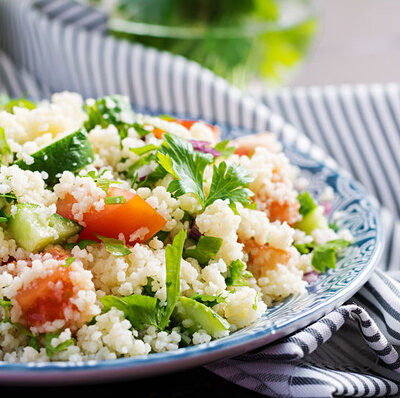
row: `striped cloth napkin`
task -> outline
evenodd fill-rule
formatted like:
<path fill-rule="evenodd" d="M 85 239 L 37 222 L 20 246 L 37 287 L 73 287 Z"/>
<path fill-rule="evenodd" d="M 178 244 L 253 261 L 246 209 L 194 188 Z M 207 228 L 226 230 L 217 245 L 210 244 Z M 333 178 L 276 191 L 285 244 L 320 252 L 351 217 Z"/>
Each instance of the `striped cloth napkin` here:
<path fill-rule="evenodd" d="M 176 114 L 182 117 L 205 119 L 216 124 L 256 131 L 269 130 L 306 152 L 352 174 L 377 198 L 382 207 L 382 217 L 386 231 L 386 249 L 377 271 L 359 292 L 347 303 L 308 327 L 283 340 L 245 355 L 208 365 L 209 370 L 235 383 L 271 397 L 325 397 L 350 396 L 365 397 L 398 395 L 400 386 L 400 361 L 395 346 L 400 346 L 400 286 L 399 280 L 400 234 L 400 145 L 400 85 L 345 86 L 271 91 L 257 98 L 241 92 L 199 65 L 177 56 L 114 39 L 106 34 L 107 19 L 103 14 L 68 0 L 17 1 L 0 0 L 0 90 L 12 96 L 20 96 L 27 91 L 33 99 L 49 97 L 52 92 L 67 90 L 80 92 L 86 97 L 95 97 L 116 93 L 129 95 L 136 110 Z"/>

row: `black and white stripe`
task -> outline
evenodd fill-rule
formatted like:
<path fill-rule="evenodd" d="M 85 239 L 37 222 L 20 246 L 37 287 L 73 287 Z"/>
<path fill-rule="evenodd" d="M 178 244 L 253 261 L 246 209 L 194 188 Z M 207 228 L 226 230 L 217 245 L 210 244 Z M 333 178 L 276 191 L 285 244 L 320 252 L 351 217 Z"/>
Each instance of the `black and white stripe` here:
<path fill-rule="evenodd" d="M 191 118 L 202 118 L 221 125 L 227 122 L 235 128 L 254 130 L 268 129 L 292 144 L 322 159 L 330 154 L 329 164 L 334 167 L 340 166 L 357 177 L 383 205 L 382 216 L 387 231 L 387 247 L 380 267 L 393 273 L 399 270 L 400 246 L 400 159 L 397 154 L 400 148 L 400 85 L 347 86 L 269 91 L 259 98 L 244 94 L 197 64 L 176 56 L 115 39 L 106 35 L 106 16 L 69 0 L 14 1 L 0 0 L 0 90 L 19 97 L 27 91 L 32 99 L 47 98 L 52 92 L 64 90 L 78 91 L 86 97 L 96 97 L 113 93 L 129 95 L 136 109 L 153 112 L 172 113 Z M 392 345 L 400 345 L 400 284 L 379 270 L 350 302 L 303 330 L 269 347 L 209 366 L 212 371 L 236 383 L 270 396 L 279 397 L 383 396 L 397 394 L 400 386 L 399 357 Z"/>

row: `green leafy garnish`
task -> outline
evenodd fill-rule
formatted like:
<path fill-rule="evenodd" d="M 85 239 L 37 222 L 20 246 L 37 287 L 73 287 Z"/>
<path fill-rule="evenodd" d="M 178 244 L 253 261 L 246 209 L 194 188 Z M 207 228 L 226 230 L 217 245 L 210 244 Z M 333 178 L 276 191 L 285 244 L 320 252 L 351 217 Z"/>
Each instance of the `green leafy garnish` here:
<path fill-rule="evenodd" d="M 8 203 L 12 203 L 17 201 L 17 198 L 15 194 L 11 193 L 6 193 L 8 194 L 0 194 L 0 198 L 4 198 Z"/>
<path fill-rule="evenodd" d="M 195 248 L 193 249 L 186 249 L 183 254 L 183 258 L 187 258 L 189 257 L 197 260 L 200 266 L 206 266 L 211 259 L 215 258 L 215 256 L 218 252 L 223 242 L 223 239 L 215 237 L 201 236 Z"/>
<path fill-rule="evenodd" d="M 339 231 L 339 227 L 337 223 L 336 222 L 332 222 L 334 223 L 329 224 L 329 228 L 333 230 L 334 232 L 338 232 Z"/>
<path fill-rule="evenodd" d="M 313 248 L 313 244 L 303 243 L 305 244 L 293 244 L 293 246 L 297 249 L 300 254 L 307 254 L 311 252 Z"/>
<path fill-rule="evenodd" d="M 74 342 L 72 338 L 62 343 L 55 347 L 51 344 L 52 338 L 57 338 L 61 335 L 62 329 L 54 333 L 47 333 L 45 336 L 45 344 L 46 352 L 47 356 L 51 357 L 55 355 L 55 354 L 63 351 L 69 346 L 73 344 Z"/>
<path fill-rule="evenodd" d="M 144 125 L 138 124 L 140 123 L 135 122 L 134 124 L 133 122 L 133 126 L 135 130 L 140 137 L 143 137 L 147 135 L 152 132 L 153 129 L 146 129 Z"/>
<path fill-rule="evenodd" d="M 191 143 L 179 137 L 169 134 L 164 135 L 165 142 L 161 147 L 157 155 L 157 159 L 160 164 L 165 170 L 176 178 L 168 185 L 168 191 L 179 197 L 187 193 L 194 193 L 199 199 L 203 205 L 205 201 L 205 194 L 203 188 L 203 177 L 206 166 L 211 163 L 213 159 L 212 155 L 195 151 Z"/>
<path fill-rule="evenodd" d="M 154 236 L 157 237 L 161 242 L 162 240 L 163 244 L 168 237 L 170 233 L 169 231 L 160 231 Z"/>
<path fill-rule="evenodd" d="M 175 237 L 172 244 L 168 244 L 165 250 L 166 272 L 167 305 L 166 306 L 159 325 L 160 329 L 164 329 L 169 324 L 169 320 L 174 309 L 179 299 L 180 293 L 180 265 L 182 257 L 183 249 L 187 234 L 185 230 L 181 230 Z"/>
<path fill-rule="evenodd" d="M 98 244 L 98 242 L 93 240 L 85 239 L 84 239 L 79 242 L 75 243 L 69 243 L 65 244 L 65 247 L 70 250 L 71 250 L 76 246 L 77 246 L 82 250 L 88 246 L 91 245 Z"/>
<path fill-rule="evenodd" d="M 253 276 L 250 272 L 245 269 L 246 267 L 244 263 L 242 261 L 238 260 L 233 260 L 229 267 L 230 276 L 225 279 L 226 285 L 229 286 L 247 286 L 248 284 L 245 278 L 250 278 Z"/>
<path fill-rule="evenodd" d="M 36 104 L 30 101 L 23 97 L 22 97 L 18 99 L 13 99 L 11 100 L 7 103 L 0 107 L 1 110 L 1 108 L 10 113 L 14 113 L 14 107 L 25 108 L 31 110 L 36 108 Z"/>
<path fill-rule="evenodd" d="M 209 194 L 205 203 L 204 207 L 206 207 L 218 199 L 223 199 L 221 200 L 229 199 L 232 204 L 238 202 L 246 205 L 251 203 L 250 197 L 253 193 L 246 187 L 253 179 L 243 167 L 236 165 L 231 165 L 227 166 L 226 162 L 221 162 L 218 166 L 214 166 L 212 180 Z"/>
<path fill-rule="evenodd" d="M 10 220 L 11 216 L 10 216 L 6 213 L 4 209 L 0 209 L 0 223 L 6 223 Z"/>
<path fill-rule="evenodd" d="M 350 242 L 346 240 L 342 239 L 337 239 L 328 242 L 322 245 L 315 245 L 313 249 L 312 261 L 312 265 L 317 271 L 324 272 L 326 268 L 335 268 L 336 262 L 336 253 L 344 248 L 350 244 Z"/>
<path fill-rule="evenodd" d="M 154 297 L 155 293 L 152 289 L 152 286 L 153 278 L 149 277 L 147 277 L 147 283 L 144 287 L 143 285 L 143 292 L 148 296 Z"/>
<path fill-rule="evenodd" d="M 216 144 L 214 148 L 216 150 L 224 157 L 228 157 L 232 155 L 235 151 L 236 148 L 232 146 L 228 146 L 230 142 L 230 140 L 225 140 Z"/>
<path fill-rule="evenodd" d="M 178 197 L 188 193 L 192 193 L 198 197 L 204 209 L 218 199 L 228 199 L 232 202 L 239 202 L 245 205 L 251 203 L 250 198 L 251 192 L 247 187 L 248 183 L 252 181 L 252 177 L 240 165 L 227 165 L 226 162 L 221 162 L 218 166 L 214 166 L 212 180 L 209 194 L 207 198 L 203 188 L 204 170 L 213 160 L 213 156 L 209 154 L 205 154 L 194 150 L 193 145 L 189 142 L 183 139 L 170 134 L 164 134 L 165 141 L 157 155 L 157 160 L 164 170 L 176 178 L 168 185 L 168 191 Z"/>
<path fill-rule="evenodd" d="M 105 198 L 105 203 L 108 204 L 124 204 L 125 202 L 125 197 L 123 196 L 110 196 Z"/>
<path fill-rule="evenodd" d="M 149 325 L 158 326 L 161 315 L 161 311 L 158 298 L 142 295 L 132 295 L 120 298 L 112 295 L 108 295 L 101 298 L 100 300 L 104 307 L 104 312 L 108 311 L 113 307 L 123 312 L 125 316 L 130 322 L 134 328 L 141 330 L 143 329 L 143 325 Z"/>
<path fill-rule="evenodd" d="M 0 127 L 0 161 L 3 162 L 4 157 L 11 154 L 12 153 L 10 147 L 7 142 L 4 128 Z"/>
<path fill-rule="evenodd" d="M 117 239 L 105 237 L 97 234 L 93 234 L 104 244 L 106 250 L 110 253 L 115 256 L 125 256 L 131 253 L 131 251 L 127 248 L 123 242 Z"/>
<path fill-rule="evenodd" d="M 129 150 L 139 156 L 143 155 L 149 152 L 151 152 L 157 149 L 158 149 L 158 147 L 152 144 L 151 144 L 140 147 L 134 148 L 130 148 Z"/>
<path fill-rule="evenodd" d="M 199 302 L 211 308 L 220 303 L 226 302 L 225 298 L 220 295 L 216 296 L 210 295 L 204 295 L 197 293 L 193 294 L 190 298 Z"/>
<path fill-rule="evenodd" d="M 303 217 L 309 213 L 317 207 L 317 205 L 314 201 L 310 194 L 308 192 L 304 192 L 300 194 L 299 194 L 297 198 L 300 204 L 300 207 L 299 212 Z"/>
<path fill-rule="evenodd" d="M 62 267 L 69 267 L 75 260 L 75 258 L 73 257 L 69 257 L 65 260 L 65 264 L 62 265 Z"/>
<path fill-rule="evenodd" d="M 97 176 L 95 171 L 93 170 L 92 170 L 87 173 L 87 177 L 89 177 L 93 179 L 97 184 L 104 192 L 108 193 L 111 184 L 121 184 L 121 182 L 117 181 L 110 180 L 104 177 L 103 176 L 106 171 L 105 169 L 101 174 Z"/>
<path fill-rule="evenodd" d="M 89 131 L 98 125 L 104 128 L 110 125 L 114 125 L 118 130 L 121 140 L 127 137 L 128 130 L 132 125 L 134 121 L 134 115 L 129 102 L 128 98 L 120 95 L 110 95 L 99 99 L 92 104 L 85 104 L 84 109 L 88 116 L 88 120 L 84 122 L 84 127 Z"/>

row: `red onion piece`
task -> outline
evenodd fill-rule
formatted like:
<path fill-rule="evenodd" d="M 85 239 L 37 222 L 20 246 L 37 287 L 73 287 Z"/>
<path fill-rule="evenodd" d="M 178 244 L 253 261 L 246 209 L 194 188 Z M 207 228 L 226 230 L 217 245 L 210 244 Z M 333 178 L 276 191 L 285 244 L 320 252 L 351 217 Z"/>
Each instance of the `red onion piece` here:
<path fill-rule="evenodd" d="M 202 235 L 199 230 L 196 224 L 194 224 L 189 231 L 188 236 L 197 242 L 200 238 Z"/>
<path fill-rule="evenodd" d="M 215 149 L 211 147 L 209 142 L 205 141 L 190 140 L 191 144 L 192 143 L 194 150 L 204 153 L 208 153 L 214 155 L 212 156 L 217 157 L 221 155 L 221 153 Z"/>
<path fill-rule="evenodd" d="M 311 283 L 316 281 L 317 280 L 319 276 L 318 272 L 314 271 L 310 271 L 312 272 L 308 272 L 303 275 L 303 280 L 307 282 L 307 283 Z"/>
<path fill-rule="evenodd" d="M 331 210 L 332 212 L 332 207 L 333 207 L 331 202 L 328 202 L 324 201 L 326 202 L 321 202 L 321 206 L 325 207 L 324 208 L 324 214 L 326 215 L 330 214 Z"/>

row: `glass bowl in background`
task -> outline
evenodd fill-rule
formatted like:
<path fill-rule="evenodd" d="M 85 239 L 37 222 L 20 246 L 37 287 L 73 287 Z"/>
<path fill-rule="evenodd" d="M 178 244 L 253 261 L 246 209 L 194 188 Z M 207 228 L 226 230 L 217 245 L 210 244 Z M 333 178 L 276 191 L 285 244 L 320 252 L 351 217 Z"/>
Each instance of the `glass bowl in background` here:
<path fill-rule="evenodd" d="M 108 25 L 110 31 L 113 35 L 152 47 L 178 54 L 197 62 L 241 88 L 245 88 L 252 84 L 264 86 L 288 83 L 295 69 L 305 57 L 315 34 L 317 23 L 315 6 L 313 0 L 144 0 L 90 0 L 90 4 L 95 4 L 110 14 Z"/>

